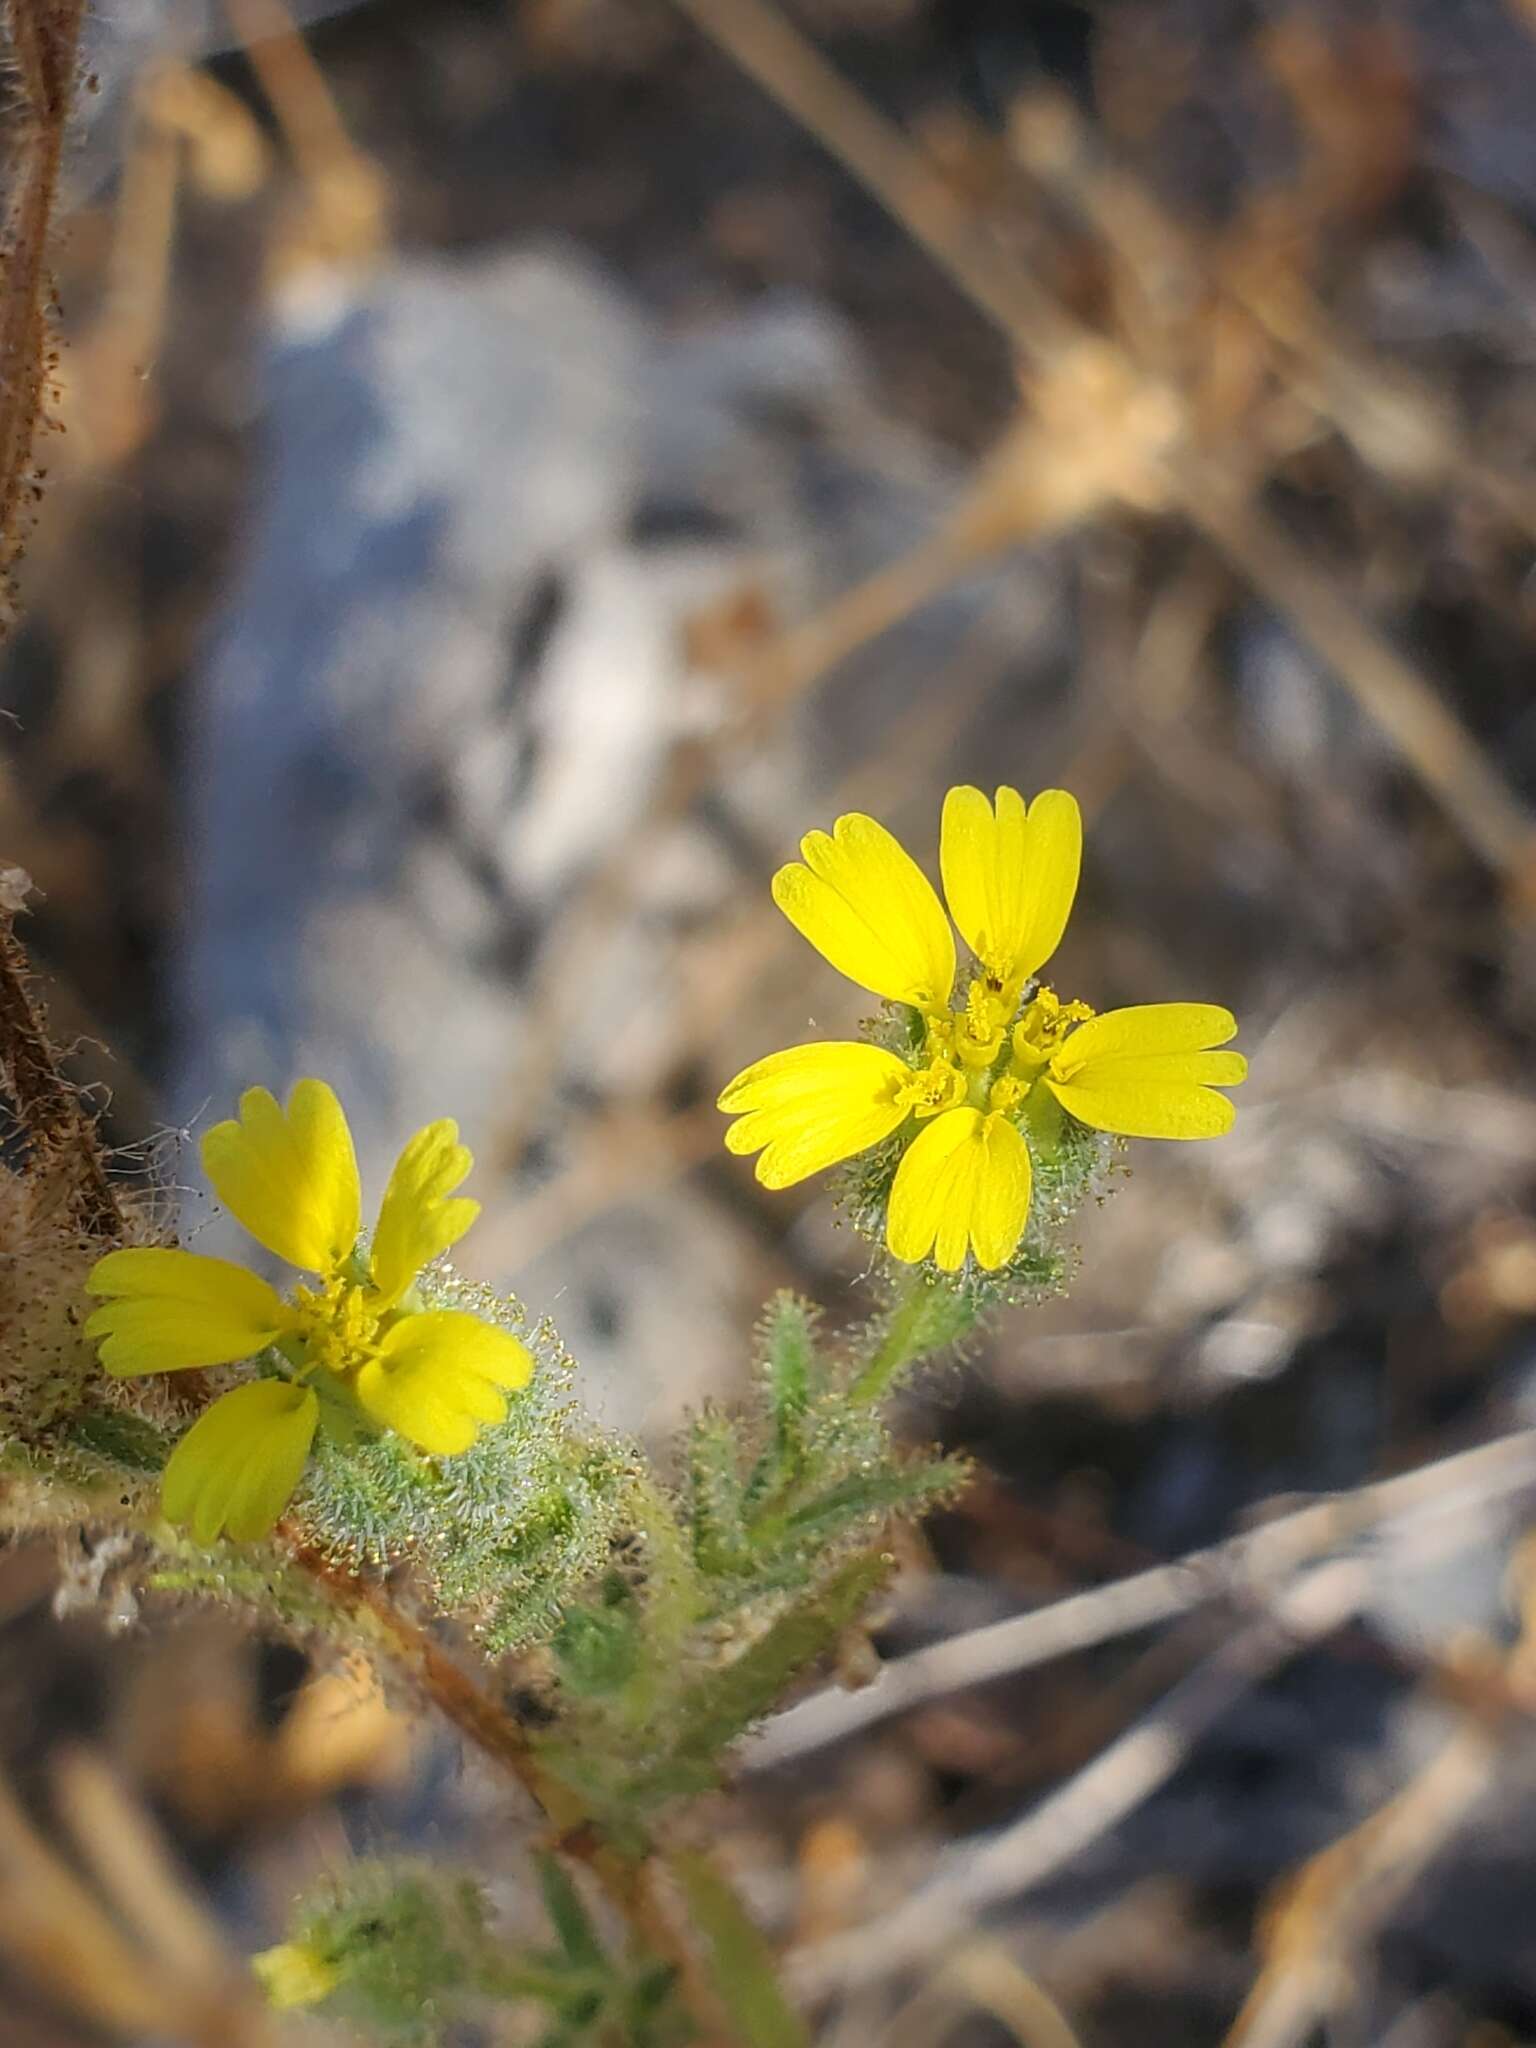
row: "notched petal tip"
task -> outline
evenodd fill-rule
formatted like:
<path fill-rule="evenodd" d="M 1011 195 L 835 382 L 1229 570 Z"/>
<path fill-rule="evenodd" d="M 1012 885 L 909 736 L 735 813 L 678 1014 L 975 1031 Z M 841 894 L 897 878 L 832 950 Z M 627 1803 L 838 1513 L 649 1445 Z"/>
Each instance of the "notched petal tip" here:
<path fill-rule="evenodd" d="M 1027 805 L 1016 789 L 1002 784 L 991 799 L 972 785 L 952 788 L 945 799 L 941 829 L 941 872 L 952 917 L 984 969 L 1004 986 L 1016 988 L 1045 964 L 1061 941 L 1077 892 L 1082 850 L 1081 815 L 1075 799 L 1066 792 L 1048 789 Z"/>
<path fill-rule="evenodd" d="M 99 1344 L 101 1364 L 113 1377 L 128 1377 L 236 1362 L 261 1350 L 281 1332 L 288 1311 L 265 1279 L 234 1263 L 172 1248 L 131 1248 L 106 1255 L 92 1271 L 90 1291 L 106 1297 L 86 1320 L 85 1335 Z"/>
<path fill-rule="evenodd" d="M 400 1152 L 381 1205 L 371 1251 L 371 1277 L 383 1304 L 399 1300 L 423 1267 L 452 1247 L 470 1228 L 480 1213 L 480 1204 L 471 1198 L 453 1196 L 473 1167 L 472 1152 L 458 1141 L 458 1126 L 453 1119 L 441 1119 L 417 1131 Z"/>
<path fill-rule="evenodd" d="M 323 1274 L 333 1273 L 354 1249 L 360 1226 L 360 1184 L 351 1132 L 338 1098 L 327 1083 L 307 1077 L 294 1085 L 284 1110 L 266 1088 L 248 1088 L 240 1098 L 240 1118 L 215 1125 L 204 1135 L 201 1150 L 205 1173 L 223 1205 L 260 1244 L 300 1269 Z"/>
<path fill-rule="evenodd" d="M 801 840 L 804 863 L 790 863 L 774 875 L 772 899 L 804 938 L 836 969 L 858 985 L 888 1000 L 932 1007 L 948 1002 L 955 966 L 953 935 L 932 884 L 893 835 L 864 813 L 848 813 L 836 821 L 833 834 L 810 832 Z"/>
<path fill-rule="evenodd" d="M 738 1075 L 722 1093 L 721 1102 L 736 1119 L 724 1133 L 725 1148 L 738 1157 L 762 1151 L 755 1173 L 761 1184 L 774 1190 L 790 1186 L 880 1143 L 904 1122 L 907 1113 L 896 1097 L 911 1072 L 894 1052 L 863 1042 L 829 1041 L 788 1048 L 765 1057 Z"/>
<path fill-rule="evenodd" d="M 1016 1128 L 1000 1116 L 962 1107 L 939 1115 L 914 1142 L 898 1167 L 888 1207 L 887 1244 L 894 1257 L 909 1265 L 930 1257 L 941 1272 L 957 1273 L 971 1254 L 985 1271 L 1007 1266 L 1017 1251 L 1028 1220 L 1032 1191 L 1032 1168 L 1027 1144 Z"/>

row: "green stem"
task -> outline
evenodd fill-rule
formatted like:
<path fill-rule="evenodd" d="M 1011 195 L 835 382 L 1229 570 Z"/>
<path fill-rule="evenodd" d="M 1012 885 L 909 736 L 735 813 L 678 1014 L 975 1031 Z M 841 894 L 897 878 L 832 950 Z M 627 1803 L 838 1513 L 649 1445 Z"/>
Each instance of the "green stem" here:
<path fill-rule="evenodd" d="M 655 1711 L 664 1693 L 675 1683 L 689 1634 L 705 1607 L 703 1592 L 688 1540 L 669 1501 L 648 1474 L 632 1473 L 627 1491 L 627 1503 L 634 1526 L 643 1541 L 646 1558 L 644 1654 L 635 1676 L 626 1688 L 621 1705 L 634 1726 L 642 1725 Z"/>
<path fill-rule="evenodd" d="M 873 1406 L 884 1400 L 905 1368 L 959 1336 L 975 1318 L 976 1310 L 956 1288 L 952 1290 L 915 1270 L 906 1280 L 890 1313 L 886 1316 L 879 1341 L 848 1389 L 848 1399 L 857 1405 Z"/>
<path fill-rule="evenodd" d="M 584 1993 L 598 2001 L 611 1987 L 611 1976 L 605 1970 L 594 1970 L 585 1977 L 577 1973 L 553 1969 L 541 1970 L 525 1962 L 513 1964 L 497 1960 L 480 1963 L 474 1970 L 475 1987 L 488 1997 L 535 2001 L 558 2009 Z"/>

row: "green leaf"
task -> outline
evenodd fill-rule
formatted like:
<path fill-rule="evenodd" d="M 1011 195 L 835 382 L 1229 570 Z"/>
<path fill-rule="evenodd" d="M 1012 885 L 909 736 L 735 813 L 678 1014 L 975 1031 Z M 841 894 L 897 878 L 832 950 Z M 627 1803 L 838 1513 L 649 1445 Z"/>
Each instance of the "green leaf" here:
<path fill-rule="evenodd" d="M 736 1428 L 730 1418 L 716 1410 L 706 1410 L 691 1421 L 687 1444 L 688 1506 L 693 1552 L 701 1571 L 711 1576 L 727 1575 L 740 1569 L 745 1551 L 740 1473 L 740 1448 Z"/>
<path fill-rule="evenodd" d="M 165 1463 L 168 1448 L 163 1434 L 147 1422 L 125 1411 L 92 1407 L 73 1418 L 68 1433 L 72 1442 L 93 1455 L 133 1471 L 149 1474 L 161 1472 Z"/>
<path fill-rule="evenodd" d="M 777 1444 L 782 1458 L 791 1454 L 799 1443 L 799 1424 L 811 1401 L 816 1356 L 813 1309 L 807 1301 L 783 1291 L 770 1303 L 764 1334 L 770 1400 Z"/>
<path fill-rule="evenodd" d="M 653 1797 L 662 1796 L 680 1782 L 697 1783 L 700 1765 L 712 1772 L 726 1748 L 754 1721 L 769 1711 L 788 1684 L 829 1651 L 888 1573 L 891 1561 L 881 1554 L 858 1556 L 811 1590 L 728 1665 L 699 1674 L 676 1719 L 669 1755 L 658 1756 L 642 1782 Z"/>
<path fill-rule="evenodd" d="M 682 1892 L 706 1956 L 712 1987 L 745 2048 L 809 2048 L 809 2034 L 781 1990 L 772 1951 L 730 1887 L 699 1852 L 675 1849 L 666 1860 Z"/>
<path fill-rule="evenodd" d="M 815 1542 L 818 1547 L 868 1521 L 903 1512 L 915 1512 L 955 1494 L 965 1484 L 969 1468 L 962 1459 L 939 1458 L 892 1463 L 849 1475 L 820 1495 L 785 1511 L 754 1531 L 754 1546 L 764 1562 Z"/>
<path fill-rule="evenodd" d="M 579 1697 L 600 1698 L 617 1692 L 635 1675 L 641 1651 L 632 1599 L 621 1605 L 571 1607 L 550 1642 L 559 1663 L 562 1682 Z"/>
<path fill-rule="evenodd" d="M 577 1969 L 607 1972 L 608 1960 L 589 1914 L 567 1872 L 555 1856 L 547 1852 L 537 1852 L 536 1857 L 541 1891 L 547 1913 L 566 1957 Z"/>

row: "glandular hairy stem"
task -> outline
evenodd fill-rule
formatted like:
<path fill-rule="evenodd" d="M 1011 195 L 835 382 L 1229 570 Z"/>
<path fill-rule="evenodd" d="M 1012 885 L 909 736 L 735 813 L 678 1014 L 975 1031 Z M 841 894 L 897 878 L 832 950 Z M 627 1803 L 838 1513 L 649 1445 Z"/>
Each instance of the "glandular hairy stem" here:
<path fill-rule="evenodd" d="M 550 1824 L 560 1853 L 585 1866 L 642 1948 L 675 1969 L 678 1989 L 700 2031 L 702 2048 L 736 2048 L 732 2032 L 685 1933 L 675 1922 L 664 1891 L 660 1856 L 647 1841 L 635 1849 L 611 1841 L 572 1789 L 542 1765 L 521 1722 L 477 1682 L 422 1626 L 400 1608 L 383 1585 L 354 1574 L 279 1527 L 291 1558 L 462 1736 L 495 1765 L 512 1776 Z"/>
<path fill-rule="evenodd" d="M 884 1400 L 903 1371 L 961 1336 L 975 1319 L 976 1308 L 960 1287 L 932 1279 L 920 1269 L 912 1269 L 884 1322 L 878 1342 L 849 1387 L 849 1400 L 871 1408 Z"/>
<path fill-rule="evenodd" d="M 0 908 L 0 1079 L 14 1102 L 35 1169 L 56 1173 L 67 1187 L 76 1219 L 87 1235 L 104 1243 L 121 1242 L 126 1232 L 125 1218 L 109 1181 L 93 1121 L 63 1071 L 31 989 L 28 959 L 14 931 L 11 913 Z"/>

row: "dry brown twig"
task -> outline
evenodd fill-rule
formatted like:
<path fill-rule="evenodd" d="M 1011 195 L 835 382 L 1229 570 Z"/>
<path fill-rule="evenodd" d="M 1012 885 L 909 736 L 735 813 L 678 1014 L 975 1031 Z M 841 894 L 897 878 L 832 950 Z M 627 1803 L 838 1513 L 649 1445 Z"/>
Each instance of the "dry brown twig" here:
<path fill-rule="evenodd" d="M 1384 732 L 1477 854 L 1507 883 L 1512 907 L 1524 914 L 1536 904 L 1536 820 L 1428 681 L 1358 611 L 1352 599 L 1252 503 L 1252 480 L 1187 444 L 1180 394 L 1170 394 L 1112 344 L 1092 334 L 1014 261 L 1007 247 L 896 127 L 874 111 L 769 0 L 674 0 L 679 9 L 739 64 L 882 203 L 980 311 L 1006 334 L 1045 391 L 1084 364 L 1120 392 L 1123 405 L 1154 418 L 1172 400 L 1171 444 L 1137 446 L 1127 475 L 1096 475 L 1078 517 L 1104 506 L 1106 484 L 1120 502 L 1183 515 L 1248 579 L 1300 640 L 1314 648 Z M 988 500 L 994 513 L 1006 503 L 995 478 Z M 1101 434 L 1109 465 L 1120 434 Z"/>
<path fill-rule="evenodd" d="M 76 1853 L 97 1881 L 90 1885 L 39 1831 L 9 1786 L 0 1781 L 0 1949 L 19 1971 L 62 2008 L 115 2036 L 179 2041 L 197 2048 L 270 2048 L 274 2035 L 245 1968 L 177 1874 L 153 1825 L 97 1756 L 77 1750 L 62 1758 L 58 1773 L 59 1805 Z"/>
<path fill-rule="evenodd" d="M 47 1034 L 43 1014 L 32 993 L 30 971 L 24 949 L 15 934 L 13 911 L 0 907 L 0 1079 L 13 1099 L 34 1160 L 63 1177 L 79 1222 L 89 1237 L 118 1242 L 125 1235 L 125 1220 L 109 1180 L 96 1139 L 94 1122 L 62 1070 Z"/>
<path fill-rule="evenodd" d="M 1461 1724 L 1399 1792 L 1289 1878 L 1263 1938 L 1264 1963 L 1223 2048 L 1295 2048 L 1345 2005 L 1360 1975 L 1359 1960 L 1447 1842 L 1466 1825 L 1493 1784 L 1502 1739 L 1528 1725 L 1536 1697 L 1536 1578 L 1532 1577 L 1533 1539 L 1527 1535 L 1520 1554 L 1524 1581 L 1519 1638 L 1503 1657 L 1489 1646 L 1480 1657 L 1468 1657 Z"/>
<path fill-rule="evenodd" d="M 1536 1486 L 1536 1431 L 1522 1431 L 1343 1495 L 1319 1501 L 1268 1521 L 1207 1550 L 931 1645 L 887 1664 L 874 1684 L 855 1693 L 833 1690 L 813 1695 L 769 1723 L 744 1752 L 748 1769 L 786 1764 L 925 1703 L 1176 1618 L 1211 1600 L 1229 1600 L 1244 1608 L 1267 1602 L 1290 1575 L 1327 1550 L 1341 1547 L 1385 1523 L 1444 1520 Z"/>
<path fill-rule="evenodd" d="M 812 1997 L 909 1970 L 944 1949 L 988 1906 L 1023 1893 L 1052 1874 L 1140 1806 L 1172 1776 L 1207 1730 L 1294 1655 L 1329 1636 L 1355 1615 L 1370 1589 L 1370 1564 L 1351 1556 L 1316 1565 L 1296 1577 L 1266 1613 L 1232 1635 L 1159 1704 L 1032 1811 L 981 1844 L 958 1844 L 930 1879 L 893 1912 L 867 1927 L 824 1943 L 794 1959 L 790 1975 L 799 1992 Z"/>
<path fill-rule="evenodd" d="M 1346 2001 L 1355 1961 L 1491 1785 L 1499 1747 L 1492 1732 L 1469 1718 L 1400 1793 L 1353 1832 L 1314 1858 L 1288 1886 L 1288 1903 L 1266 1941 L 1267 1961 L 1223 2048 L 1292 2048 L 1311 2037 L 1316 2022 Z"/>
<path fill-rule="evenodd" d="M 4 275 L 0 283 L 0 575 L 8 575 L 23 544 L 27 502 L 37 489 L 35 449 L 46 406 L 52 347 L 49 257 L 63 148 L 74 91 L 83 0 L 8 0 L 3 16 L 14 97 L 8 115 L 10 159 L 3 228 Z"/>
<path fill-rule="evenodd" d="M 1503 518 L 1536 536 L 1536 498 L 1525 479 L 1487 464 L 1465 444 L 1456 422 L 1434 388 L 1340 332 L 1298 267 L 1276 264 L 1267 238 L 1256 238 L 1258 247 L 1222 246 L 1218 262 L 1188 235 L 1140 180 L 1099 151 L 1085 121 L 1062 95 L 1042 92 L 1017 106 L 1009 123 L 1009 143 L 1014 160 L 1097 233 L 1119 263 L 1137 273 L 1178 277 L 1181 296 L 1229 295 L 1267 336 L 1272 364 L 1311 409 L 1331 420 L 1369 464 L 1389 481 L 1423 491 L 1455 485 L 1480 497 Z"/>
<path fill-rule="evenodd" d="M 322 71 L 283 0 L 224 0 L 225 10 L 257 76 L 304 181 L 305 203 L 274 251 L 273 267 L 279 279 L 314 267 L 364 269 L 382 252 L 388 242 L 390 207 L 389 183 L 381 170 L 354 142 Z"/>

